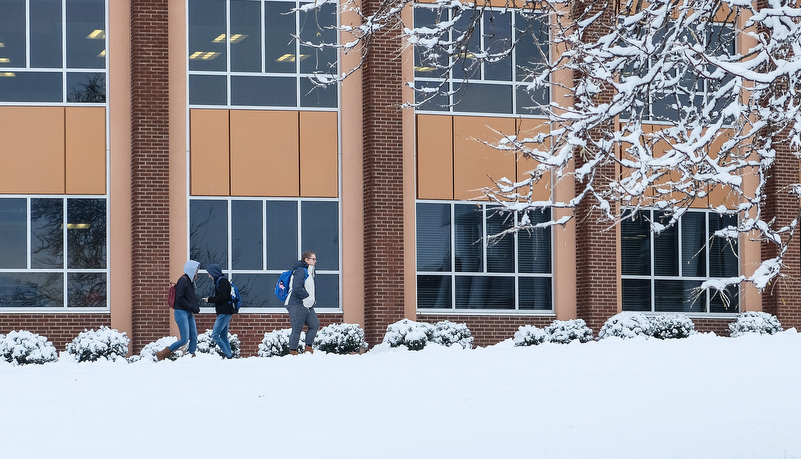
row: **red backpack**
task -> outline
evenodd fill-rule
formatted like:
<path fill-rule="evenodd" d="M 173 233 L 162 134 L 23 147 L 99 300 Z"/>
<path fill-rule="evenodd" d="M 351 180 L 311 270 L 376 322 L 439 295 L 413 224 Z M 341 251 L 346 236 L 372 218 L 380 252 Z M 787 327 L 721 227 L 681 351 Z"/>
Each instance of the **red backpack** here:
<path fill-rule="evenodd" d="M 170 308 L 174 308 L 175 304 L 176 290 L 176 283 L 170 282 L 170 285 L 168 291 L 167 298 L 168 304 Z"/>

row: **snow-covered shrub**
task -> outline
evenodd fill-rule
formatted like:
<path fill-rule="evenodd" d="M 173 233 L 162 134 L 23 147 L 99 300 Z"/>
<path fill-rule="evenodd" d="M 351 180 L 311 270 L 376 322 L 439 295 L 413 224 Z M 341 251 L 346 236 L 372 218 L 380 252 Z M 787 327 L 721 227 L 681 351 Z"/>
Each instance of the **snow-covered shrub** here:
<path fill-rule="evenodd" d="M 258 356 L 263 357 L 284 356 L 290 354 L 289 340 L 289 336 L 291 333 L 291 329 L 284 329 L 280 330 L 275 330 L 271 332 L 265 333 L 262 343 L 259 344 Z M 298 349 L 299 353 L 303 353 L 305 340 L 305 332 L 301 332 Z"/>
<path fill-rule="evenodd" d="M 160 351 L 174 343 L 178 340 L 176 337 L 163 337 L 156 341 L 149 343 L 143 347 L 139 355 L 135 355 L 128 358 L 128 362 L 131 363 L 141 361 L 139 360 L 157 362 L 156 352 Z M 167 358 L 171 360 L 175 360 L 183 355 L 183 351 L 179 349 L 174 352 L 169 356 Z"/>
<path fill-rule="evenodd" d="M 85 330 L 75 337 L 72 342 L 67 344 L 66 348 L 66 352 L 74 356 L 78 362 L 94 362 L 98 360 L 102 360 L 115 361 L 120 358 L 123 360 L 128 352 L 130 340 L 125 333 L 102 325 L 98 330 Z"/>
<path fill-rule="evenodd" d="M 389 325 L 382 342 L 388 344 L 392 347 L 397 347 L 404 345 L 411 350 L 419 350 L 425 347 L 428 341 L 433 340 L 434 327 L 428 323 L 412 321 L 408 319 L 402 319 L 402 320 Z"/>
<path fill-rule="evenodd" d="M 212 330 L 208 329 L 203 333 L 198 335 L 197 352 L 217 355 L 224 358 L 223 352 L 219 348 L 211 336 Z M 232 355 L 235 359 L 240 356 L 240 341 L 237 334 L 231 334 L 229 331 L 228 335 L 228 339 L 231 347 Z"/>
<path fill-rule="evenodd" d="M 514 346 L 529 346 L 543 344 L 548 338 L 547 333 L 542 329 L 529 325 L 524 326 L 520 326 L 518 331 L 514 335 Z"/>
<path fill-rule="evenodd" d="M 454 323 L 446 320 L 436 323 L 433 328 L 433 333 L 430 339 L 432 342 L 449 347 L 454 344 L 458 344 L 465 349 L 472 349 L 473 338 L 471 333 L 466 324 L 462 323 Z"/>
<path fill-rule="evenodd" d="M 652 324 L 648 317 L 641 313 L 637 312 L 622 312 L 613 316 L 606 321 L 599 332 L 599 338 L 602 339 L 610 337 L 616 337 L 625 339 L 637 336 L 651 336 L 652 332 Z"/>
<path fill-rule="evenodd" d="M 694 324 L 690 318 L 682 314 L 675 313 L 657 315 L 650 318 L 652 329 L 652 336 L 659 339 L 674 339 L 687 338 L 695 333 Z"/>
<path fill-rule="evenodd" d="M 15 365 L 34 364 L 42 364 L 55 361 L 59 358 L 55 346 L 44 337 L 37 334 L 26 331 L 13 331 L 6 335 L 0 335 L 0 358 Z"/>
<path fill-rule="evenodd" d="M 338 354 L 346 354 L 359 353 L 368 348 L 368 345 L 364 337 L 364 330 L 357 324 L 334 324 L 321 328 L 315 337 L 314 344 L 314 348 L 324 352 Z"/>
<path fill-rule="evenodd" d="M 741 336 L 746 333 L 774 334 L 783 330 L 783 329 L 777 317 L 769 313 L 758 311 L 749 311 L 747 312 L 738 314 L 735 322 L 730 323 L 728 327 L 732 337 L 736 337 Z"/>
<path fill-rule="evenodd" d="M 550 325 L 545 328 L 545 331 L 548 335 L 549 341 L 555 343 L 566 344 L 578 339 L 580 343 L 585 343 L 593 339 L 593 333 L 591 329 L 587 327 L 586 322 L 582 319 L 572 319 L 567 321 L 555 320 Z"/>

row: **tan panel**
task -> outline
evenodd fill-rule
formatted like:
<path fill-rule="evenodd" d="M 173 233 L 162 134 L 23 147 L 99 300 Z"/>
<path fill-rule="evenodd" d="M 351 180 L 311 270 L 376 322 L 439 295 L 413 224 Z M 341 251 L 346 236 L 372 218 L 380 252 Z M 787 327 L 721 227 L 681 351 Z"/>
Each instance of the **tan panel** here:
<path fill-rule="evenodd" d="M 229 196 L 229 110 L 192 109 L 190 113 L 190 195 Z"/>
<path fill-rule="evenodd" d="M 739 198 L 734 192 L 733 194 L 731 187 L 722 185 L 717 185 L 709 191 L 708 199 L 709 199 L 709 207 L 715 207 L 723 205 L 730 209 L 738 208 Z M 717 138 L 711 145 L 709 156 L 712 158 L 717 158 L 721 147 L 724 143 L 730 140 L 729 136 Z M 756 171 L 750 171 L 753 173 Z"/>
<path fill-rule="evenodd" d="M 66 194 L 105 194 L 106 180 L 106 148 L 105 107 L 66 107 Z"/>
<path fill-rule="evenodd" d="M 232 196 L 282 196 L 295 197 L 299 196 L 299 119 L 297 111 L 258 111 L 232 110 L 231 115 L 231 160 Z"/>
<path fill-rule="evenodd" d="M 518 138 L 531 138 L 538 134 L 546 131 L 550 129 L 547 120 L 537 119 L 520 119 L 517 121 L 518 129 Z M 532 199 L 536 201 L 549 201 L 551 198 L 551 176 L 550 172 L 546 172 L 534 187 Z M 521 181 L 529 178 L 531 176 L 527 172 L 534 169 L 538 165 L 535 161 L 525 158 L 522 154 L 518 154 L 517 165 L 517 180 Z M 549 148 L 545 145 L 538 145 L 530 144 L 531 149 L 535 147 L 542 150 Z"/>
<path fill-rule="evenodd" d="M 333 112 L 300 112 L 300 191 L 302 197 L 338 197 L 338 155 L 337 114 Z"/>
<path fill-rule="evenodd" d="M 2 154 L 3 178 L 0 182 L 0 193 L 64 194 L 65 190 L 64 118 L 64 107 L 0 107 L 0 137 L 3 141 Z"/>
<path fill-rule="evenodd" d="M 453 135 L 452 116 L 432 115 L 417 115 L 416 119 L 417 127 L 417 194 L 418 199 L 442 199 L 449 200 L 453 199 Z"/>
<path fill-rule="evenodd" d="M 516 159 L 514 154 L 499 151 L 482 143 L 481 140 L 491 143 L 498 142 L 505 135 L 514 134 L 515 122 L 514 118 L 492 118 L 457 116 L 454 120 L 454 199 L 460 200 L 480 198 L 483 196 L 481 189 L 485 187 L 494 187 L 494 180 L 506 177 L 512 180 L 516 175 Z"/>

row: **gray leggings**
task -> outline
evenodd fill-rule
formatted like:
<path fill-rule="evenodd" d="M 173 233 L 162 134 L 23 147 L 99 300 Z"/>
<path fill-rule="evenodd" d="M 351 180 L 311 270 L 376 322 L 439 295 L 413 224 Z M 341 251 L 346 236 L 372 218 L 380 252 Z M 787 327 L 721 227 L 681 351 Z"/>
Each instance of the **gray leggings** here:
<path fill-rule="evenodd" d="M 289 305 L 288 307 L 292 329 L 289 338 L 289 344 L 290 350 L 297 350 L 302 329 L 305 324 L 308 328 L 305 337 L 305 342 L 307 346 L 312 346 L 314 339 L 319 328 L 319 321 L 313 307 L 309 309 L 302 305 Z"/>

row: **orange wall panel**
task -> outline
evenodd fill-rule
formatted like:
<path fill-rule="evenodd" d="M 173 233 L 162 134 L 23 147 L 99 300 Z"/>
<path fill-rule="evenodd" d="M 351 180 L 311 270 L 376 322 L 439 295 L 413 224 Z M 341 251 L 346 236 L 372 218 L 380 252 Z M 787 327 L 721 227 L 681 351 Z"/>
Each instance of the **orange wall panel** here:
<path fill-rule="evenodd" d="M 453 117 L 438 115 L 417 115 L 416 120 L 417 140 L 417 199 L 442 199 L 449 200 L 453 199 Z"/>
<path fill-rule="evenodd" d="M 232 196 L 278 196 L 299 197 L 299 117 L 297 111 L 261 111 L 231 110 L 231 160 Z"/>
<path fill-rule="evenodd" d="M 517 119 L 518 131 L 518 138 L 529 138 L 533 137 L 539 133 L 549 130 L 550 127 L 547 120 L 535 119 Z M 549 172 L 544 174 L 534 187 L 532 199 L 536 201 L 547 201 L 551 199 L 551 175 Z M 526 158 L 521 154 L 517 154 L 517 181 L 527 180 L 530 176 L 527 172 L 537 167 L 538 163 L 532 160 Z M 546 145 L 536 145 L 530 144 L 531 149 L 535 147 L 544 150 L 549 147 Z"/>
<path fill-rule="evenodd" d="M 462 200 L 479 198 L 483 196 L 481 189 L 485 187 L 494 187 L 494 180 L 506 177 L 513 180 L 516 176 L 516 159 L 514 154 L 499 151 L 482 143 L 481 141 L 492 143 L 497 142 L 505 135 L 513 135 L 515 128 L 515 120 L 511 118 L 492 118 L 457 116 L 454 120 L 454 199 Z"/>
<path fill-rule="evenodd" d="M 229 110 L 220 110 L 192 109 L 190 113 L 190 170 L 191 174 L 190 189 L 190 195 L 226 196 L 230 194 L 229 181 Z"/>
<path fill-rule="evenodd" d="M 90 194 L 101 195 L 106 193 L 106 150 L 105 107 L 66 107 L 66 194 Z"/>
<path fill-rule="evenodd" d="M 338 197 L 338 137 L 337 114 L 333 112 L 300 112 L 300 196 L 305 197 Z"/>
<path fill-rule="evenodd" d="M 63 194 L 65 190 L 65 122 L 64 107 L 0 107 L 0 138 L 3 142 L 2 155 L 3 180 L 0 180 L 0 193 L 21 194 Z"/>

